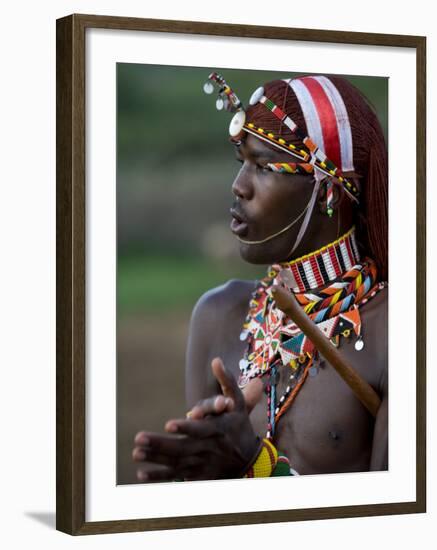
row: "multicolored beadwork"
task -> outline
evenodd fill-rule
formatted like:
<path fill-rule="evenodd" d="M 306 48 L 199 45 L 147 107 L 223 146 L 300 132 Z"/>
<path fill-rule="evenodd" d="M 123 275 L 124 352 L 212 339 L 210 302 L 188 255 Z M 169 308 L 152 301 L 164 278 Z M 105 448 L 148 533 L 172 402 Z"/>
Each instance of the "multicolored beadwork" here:
<path fill-rule="evenodd" d="M 355 232 L 353 228 L 334 242 L 313 253 L 286 264 L 275 264 L 270 268 L 267 276 L 259 282 L 253 294 L 242 332 L 242 339 L 247 341 L 247 350 L 240 364 L 239 386 L 243 387 L 253 378 L 266 376 L 267 412 L 268 419 L 266 438 L 271 439 L 274 435 L 278 421 L 291 405 L 309 374 L 317 374 L 320 361 L 317 350 L 304 333 L 277 308 L 270 291 L 273 285 L 286 285 L 294 294 L 299 303 L 317 326 L 334 345 L 338 346 L 342 337 L 348 338 L 353 334 L 362 343 L 360 307 L 384 287 L 385 283 L 377 283 L 376 265 L 369 259 L 357 264 L 359 257 L 352 240 Z M 319 261 L 323 261 L 323 255 L 331 260 L 330 271 L 332 279 L 338 279 L 337 270 L 341 269 L 341 279 L 326 286 L 328 275 L 325 267 L 325 278 L 320 279 Z M 277 393 L 277 381 L 279 369 L 289 368 L 289 378 L 285 391 L 280 397 Z M 309 277 L 308 266 L 319 271 L 319 277 Z M 306 275 L 294 279 L 294 273 Z M 331 259 L 336 258 L 335 269 Z M 292 279 L 286 277 L 291 274 Z"/>
<path fill-rule="evenodd" d="M 248 478 L 269 477 L 284 476 L 299 475 L 296 471 L 291 468 L 289 460 L 284 454 L 280 453 L 269 439 L 265 438 L 262 441 L 262 445 L 254 463 L 249 467 L 243 477 Z"/>
<path fill-rule="evenodd" d="M 290 162 L 288 163 L 282 162 L 284 163 L 267 163 L 265 167 L 276 173 L 293 174 L 299 173 L 305 175 L 314 173 L 314 165 L 309 163 L 294 163 Z"/>
<path fill-rule="evenodd" d="M 244 477 L 246 478 L 263 477 L 270 477 L 275 469 L 278 461 L 278 452 L 275 446 L 265 437 L 262 442 L 262 447 L 253 465 L 249 467 Z"/>
<path fill-rule="evenodd" d="M 310 160 L 311 156 L 309 152 L 300 147 L 286 141 L 282 138 L 257 126 L 251 122 L 246 122 L 243 127 L 245 131 L 254 135 L 260 139 L 273 145 L 280 150 L 292 155 L 302 160 L 306 163 Z M 319 170 L 327 176 L 334 178 L 338 183 L 342 185 L 349 197 L 358 203 L 359 193 L 358 188 L 343 175 L 339 173 L 335 165 L 326 158 L 323 162 L 315 158 L 314 164 Z"/>
<path fill-rule="evenodd" d="M 214 72 L 209 75 L 209 80 L 219 85 L 219 97 L 220 107 L 235 113 L 229 128 L 231 139 L 239 143 L 243 132 L 245 131 L 310 164 L 330 178 L 331 184 L 327 186 L 327 212 L 330 217 L 333 213 L 332 202 L 332 183 L 340 183 L 350 198 L 358 203 L 359 189 L 343 175 L 343 171 L 353 171 L 353 158 L 351 131 L 348 116 L 342 99 L 336 88 L 328 78 L 321 76 L 284 80 L 294 91 L 302 108 L 308 129 L 309 135 L 305 134 L 298 126 L 293 119 L 269 98 L 264 95 L 264 88 L 260 87 L 253 93 L 249 101 L 250 105 L 261 103 L 302 142 L 303 147 L 297 147 L 246 120 L 240 113 L 245 111 L 242 103 L 220 74 Z M 281 173 L 296 173 L 284 167 L 280 169 L 270 168 Z M 208 82 L 204 86 L 205 93 L 212 93 Z M 331 155 L 337 162 L 332 162 Z M 331 154 L 326 154 L 326 149 Z"/>
<path fill-rule="evenodd" d="M 214 83 L 219 86 L 218 95 L 219 99 L 223 102 L 222 106 L 219 110 L 222 108 L 228 111 L 233 112 L 244 111 L 242 103 L 238 97 L 235 93 L 230 87 L 225 80 L 219 73 L 213 72 L 208 77 L 208 81 L 204 84 L 204 88 L 205 93 L 210 94 L 214 91 L 210 88 L 209 84 Z"/>

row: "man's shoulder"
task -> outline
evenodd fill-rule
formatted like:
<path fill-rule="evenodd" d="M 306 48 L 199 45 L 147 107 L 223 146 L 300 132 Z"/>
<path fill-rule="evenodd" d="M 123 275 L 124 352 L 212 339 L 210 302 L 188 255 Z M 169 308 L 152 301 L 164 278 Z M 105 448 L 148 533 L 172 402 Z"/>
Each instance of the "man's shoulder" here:
<path fill-rule="evenodd" d="M 199 299 L 196 304 L 193 311 L 193 316 L 199 317 L 215 315 L 216 316 L 226 315 L 231 311 L 243 307 L 247 308 L 248 302 L 253 291 L 256 285 L 256 281 L 252 280 L 248 280 L 232 279 L 223 284 L 206 291 Z"/>
<path fill-rule="evenodd" d="M 362 315 L 364 319 L 372 324 L 376 322 L 381 326 L 387 327 L 388 323 L 388 287 L 385 286 L 364 304 L 361 309 Z"/>
<path fill-rule="evenodd" d="M 255 281 L 246 281 L 234 279 L 207 291 L 200 297 L 193 310 L 191 318 L 187 351 L 187 402 L 191 405 L 207 395 L 212 395 L 218 391 L 216 380 L 212 376 L 210 365 L 213 357 L 221 357 L 232 370 L 232 364 L 238 368 L 237 347 L 243 344 L 240 340 L 239 336 L 248 308 L 252 292 L 256 285 Z M 242 355 L 242 351 L 238 351 L 239 359 Z"/>

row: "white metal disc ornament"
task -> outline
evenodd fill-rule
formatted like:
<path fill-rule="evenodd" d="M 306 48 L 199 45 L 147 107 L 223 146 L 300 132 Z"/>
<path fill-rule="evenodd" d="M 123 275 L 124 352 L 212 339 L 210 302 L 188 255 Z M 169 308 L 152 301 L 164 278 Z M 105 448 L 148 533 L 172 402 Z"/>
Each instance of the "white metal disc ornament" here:
<path fill-rule="evenodd" d="M 238 111 L 233 117 L 230 123 L 229 130 L 229 132 L 230 136 L 234 137 L 239 135 L 243 128 L 246 119 L 246 115 L 245 111 Z"/>
<path fill-rule="evenodd" d="M 214 89 L 214 85 L 210 82 L 206 82 L 203 87 L 204 92 L 209 95 L 213 93 Z"/>
<path fill-rule="evenodd" d="M 222 98 L 219 97 L 216 101 L 216 109 L 220 111 L 221 110 L 222 110 L 224 106 L 224 102 Z"/>
<path fill-rule="evenodd" d="M 246 369 L 249 363 L 245 358 L 241 358 L 239 362 L 239 368 L 242 370 Z"/>
<path fill-rule="evenodd" d="M 364 347 L 364 342 L 362 338 L 358 338 L 355 343 L 355 348 L 357 351 L 361 351 Z"/>
<path fill-rule="evenodd" d="M 254 105 L 259 102 L 261 98 L 264 94 L 264 88 L 261 86 L 254 91 L 250 98 L 249 103 L 250 105 Z"/>

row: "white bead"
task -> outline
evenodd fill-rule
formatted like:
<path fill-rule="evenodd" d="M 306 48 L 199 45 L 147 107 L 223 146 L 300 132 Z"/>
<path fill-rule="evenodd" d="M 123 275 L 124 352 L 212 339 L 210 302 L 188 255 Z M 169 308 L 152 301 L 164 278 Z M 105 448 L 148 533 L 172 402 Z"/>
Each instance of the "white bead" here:
<path fill-rule="evenodd" d="M 248 334 L 249 334 L 247 330 L 243 330 L 240 334 L 240 337 L 239 337 L 241 341 L 245 341 L 247 338 Z"/>
<path fill-rule="evenodd" d="M 250 105 L 254 105 L 259 102 L 259 101 L 264 94 L 264 88 L 261 86 L 254 91 L 250 98 L 249 103 Z"/>
<path fill-rule="evenodd" d="M 246 119 L 246 115 L 245 111 L 239 111 L 237 112 L 236 112 L 230 123 L 229 128 L 229 132 L 230 136 L 234 137 L 238 135 L 241 131 L 243 128 Z"/>
<path fill-rule="evenodd" d="M 216 101 L 216 106 L 217 110 L 222 110 L 224 106 L 224 102 L 223 99 L 219 97 Z"/>
<path fill-rule="evenodd" d="M 207 83 L 206 81 L 203 87 L 204 92 L 209 95 L 213 93 L 214 89 L 214 87 L 212 83 L 208 81 Z"/>

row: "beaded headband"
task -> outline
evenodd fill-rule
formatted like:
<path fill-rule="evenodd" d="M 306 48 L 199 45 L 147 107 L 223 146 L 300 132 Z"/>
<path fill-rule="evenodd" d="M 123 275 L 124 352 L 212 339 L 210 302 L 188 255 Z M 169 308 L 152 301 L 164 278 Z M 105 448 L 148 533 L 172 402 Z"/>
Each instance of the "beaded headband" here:
<path fill-rule="evenodd" d="M 303 112 L 309 135 L 305 134 L 289 116 L 264 94 L 264 88 L 260 87 L 253 93 L 249 101 L 250 106 L 261 103 L 299 138 L 305 148 L 296 146 L 246 120 L 246 112 L 241 101 L 220 74 L 212 72 L 204 86 L 205 93 L 211 94 L 214 90 L 213 82 L 219 86 L 216 107 L 235 113 L 230 123 L 229 132 L 232 140 L 238 142 L 245 131 L 304 162 L 300 163 L 270 163 L 265 166 L 273 172 L 294 174 L 299 173 L 311 173 L 316 169 L 331 179 L 328 185 L 328 194 L 332 199 L 332 182 L 336 181 L 341 184 L 350 198 L 358 203 L 359 189 L 341 174 L 345 171 L 353 171 L 352 133 L 346 109 L 340 94 L 334 85 L 328 78 L 321 76 L 284 80 L 294 91 Z M 333 209 L 327 208 L 330 215 Z"/>

